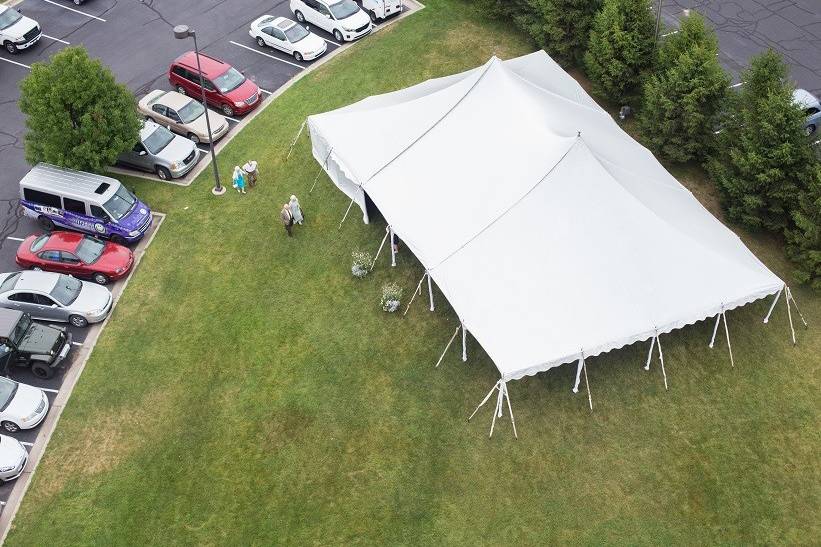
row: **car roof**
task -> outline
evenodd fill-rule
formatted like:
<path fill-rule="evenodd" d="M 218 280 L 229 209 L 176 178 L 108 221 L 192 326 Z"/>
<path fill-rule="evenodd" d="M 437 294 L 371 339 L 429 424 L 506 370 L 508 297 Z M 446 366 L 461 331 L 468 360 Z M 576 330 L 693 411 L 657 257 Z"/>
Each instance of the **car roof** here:
<path fill-rule="evenodd" d="M 59 231 L 50 233 L 48 239 L 39 252 L 45 250 L 75 250 L 78 245 L 86 236 L 77 232 Z M 35 241 L 39 236 L 36 236 Z"/>
<path fill-rule="evenodd" d="M 11 335 L 15 326 L 19 322 L 20 318 L 23 314 L 21 311 L 4 308 L 0 308 L 0 336 L 7 338 Z"/>
<path fill-rule="evenodd" d="M 140 131 L 140 141 L 142 141 L 149 137 L 156 129 L 160 127 L 160 125 L 150 120 L 145 120 Z"/>
<path fill-rule="evenodd" d="M 817 109 L 819 106 L 819 99 L 813 95 L 813 94 L 806 90 L 798 88 L 794 90 L 793 97 L 794 102 L 804 108 L 816 107 Z"/>
<path fill-rule="evenodd" d="M 179 109 L 191 102 L 192 98 L 175 91 L 167 91 L 155 97 L 154 96 L 148 104 L 152 104 L 159 103 L 170 108 Z"/>
<path fill-rule="evenodd" d="M 105 203 L 118 190 L 121 185 L 119 181 L 111 177 L 62 168 L 46 163 L 39 163 L 26 174 L 20 182 L 21 187 L 52 193 L 56 192 L 63 196 L 80 200 L 87 200 L 91 198 L 100 203 Z"/>
<path fill-rule="evenodd" d="M 229 69 L 231 65 L 213 57 L 200 52 L 199 57 L 202 73 L 207 77 L 215 77 L 220 75 Z M 183 65 L 190 69 L 196 71 L 197 67 L 197 61 L 194 51 L 189 51 L 178 57 L 173 63 Z"/>
<path fill-rule="evenodd" d="M 285 31 L 297 23 L 291 20 L 284 17 L 277 17 L 273 22 L 274 25 L 281 30 Z"/>
<path fill-rule="evenodd" d="M 12 290 L 21 291 L 37 291 L 46 293 L 50 292 L 55 285 L 60 274 L 42 271 L 22 271 Z"/>

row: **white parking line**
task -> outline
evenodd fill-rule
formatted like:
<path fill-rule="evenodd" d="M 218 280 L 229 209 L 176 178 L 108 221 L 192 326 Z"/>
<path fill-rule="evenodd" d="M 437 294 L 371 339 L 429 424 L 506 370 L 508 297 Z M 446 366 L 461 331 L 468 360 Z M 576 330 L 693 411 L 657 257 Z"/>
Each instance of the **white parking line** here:
<path fill-rule="evenodd" d="M 272 95 L 273 93 L 269 91 L 262 88 L 259 88 L 260 91 L 268 95 Z"/>
<path fill-rule="evenodd" d="M 102 22 L 106 22 L 106 20 L 91 14 L 66 6 L 51 0 L 42 0 L 53 5 L 85 16 L 91 18 L 98 20 Z"/>
<path fill-rule="evenodd" d="M 22 67 L 30 70 L 32 68 L 28 65 L 27 65 L 1 57 L 0 56 L 0 60 Z"/>
<path fill-rule="evenodd" d="M 224 116 L 226 119 L 235 123 L 240 123 L 238 119 L 233 118 L 225 116 Z"/>
<path fill-rule="evenodd" d="M 6 239 L 20 242 L 24 241 L 24 238 L 22 238 L 11 236 L 7 236 L 7 238 Z"/>
<path fill-rule="evenodd" d="M 335 45 L 339 47 L 342 45 L 334 41 L 330 40 L 326 38 L 323 38 L 325 41 L 331 44 Z"/>
<path fill-rule="evenodd" d="M 229 41 L 229 43 L 267 57 L 280 62 L 299 68 L 300 70 L 304 70 L 305 67 L 288 61 L 283 60 L 253 48 L 233 41 Z"/>
<path fill-rule="evenodd" d="M 205 152 L 210 152 L 210 148 L 205 146 L 206 145 L 197 145 L 197 148 L 202 151 Z"/>
<path fill-rule="evenodd" d="M 72 345 L 78 346 L 82 346 L 83 344 L 82 342 L 72 341 Z"/>
<path fill-rule="evenodd" d="M 43 391 L 53 393 L 58 393 L 59 391 L 55 389 L 45 388 L 39 388 Z"/>
<path fill-rule="evenodd" d="M 44 34 L 42 34 L 43 37 L 62 43 L 66 45 L 70 45 L 71 44 L 67 41 L 54 37 Z"/>
<path fill-rule="evenodd" d="M 32 447 L 33 445 L 33 443 L 29 442 L 20 441 L 20 445 L 21 444 L 25 446 Z"/>

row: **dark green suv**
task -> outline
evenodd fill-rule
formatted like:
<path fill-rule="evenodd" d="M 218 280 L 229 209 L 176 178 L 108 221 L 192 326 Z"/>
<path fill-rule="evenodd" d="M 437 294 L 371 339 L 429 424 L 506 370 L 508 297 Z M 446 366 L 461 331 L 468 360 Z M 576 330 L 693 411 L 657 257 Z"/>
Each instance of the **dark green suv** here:
<path fill-rule="evenodd" d="M 33 322 L 29 314 L 16 310 L 0 308 L 0 369 L 8 376 L 10 365 L 30 366 L 33 374 L 39 378 L 47 379 L 54 376 L 55 370 L 66 357 L 71 347 L 72 336 L 66 329 L 43 325 Z"/>

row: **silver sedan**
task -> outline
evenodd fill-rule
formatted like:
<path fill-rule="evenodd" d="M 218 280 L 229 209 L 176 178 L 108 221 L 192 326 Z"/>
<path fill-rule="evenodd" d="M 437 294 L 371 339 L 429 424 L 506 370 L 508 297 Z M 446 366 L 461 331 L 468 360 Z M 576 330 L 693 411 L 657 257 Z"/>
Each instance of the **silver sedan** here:
<path fill-rule="evenodd" d="M 68 322 L 77 327 L 82 327 L 104 320 L 110 311 L 114 300 L 109 290 L 95 283 L 85 282 L 68 275 L 41 271 L 24 271 L 0 274 L 0 307 L 19 310 L 30 314 L 32 318 L 50 321 Z"/>

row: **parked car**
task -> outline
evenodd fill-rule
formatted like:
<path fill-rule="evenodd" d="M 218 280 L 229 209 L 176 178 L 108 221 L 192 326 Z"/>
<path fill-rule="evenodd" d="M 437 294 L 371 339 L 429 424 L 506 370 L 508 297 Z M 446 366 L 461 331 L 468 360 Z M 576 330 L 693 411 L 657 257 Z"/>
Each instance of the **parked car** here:
<path fill-rule="evenodd" d="M 240 115 L 246 113 L 260 105 L 260 91 L 256 84 L 225 62 L 201 53 L 199 58 L 206 95 L 207 103 L 217 107 L 227 116 Z M 194 52 L 190 51 L 178 57 L 170 66 L 168 75 L 169 81 L 175 88 L 177 92 L 195 97 L 201 97 L 200 74 L 197 68 L 197 60 Z"/>
<path fill-rule="evenodd" d="M 84 327 L 89 324 L 103 321 L 110 311 L 114 300 L 109 290 L 99 285 L 77 279 L 68 275 L 42 271 L 24 271 L 0 274 L 0 307 L 28 313 L 32 318 L 50 321 L 68 322 L 76 327 Z"/>
<path fill-rule="evenodd" d="M 68 354 L 71 348 L 72 336 L 66 329 L 39 324 L 32 321 L 30 314 L 17 310 L 0 308 L 0 368 L 7 376 L 12 365 L 30 367 L 32 372 L 36 377 L 46 379 L 51 378 Z"/>
<path fill-rule="evenodd" d="M 8 482 L 17 478 L 21 475 L 25 468 L 28 458 L 28 454 L 24 446 L 17 440 L 11 437 L 4 435 L 0 435 L 0 482 Z"/>
<path fill-rule="evenodd" d="M 57 225 L 71 229 L 94 234 L 117 243 L 135 242 L 142 238 L 152 224 L 151 210 L 117 180 L 110 177 L 61 168 L 47 164 L 41 163 L 30 170 L 20 182 L 20 205 L 25 216 L 34 217 L 44 231 L 53 231 Z"/>
<path fill-rule="evenodd" d="M 257 44 L 261 47 L 269 46 L 294 56 L 297 61 L 309 61 L 317 58 L 326 52 L 327 44 L 325 40 L 307 30 L 306 28 L 286 18 L 265 15 L 252 22 L 249 32 L 250 36 L 256 40 Z"/>
<path fill-rule="evenodd" d="M 118 157 L 117 162 L 144 171 L 156 173 L 161 180 L 168 180 L 181 177 L 188 173 L 196 164 L 200 156 L 200 151 L 190 139 L 174 134 L 168 129 L 152 121 L 145 121 L 140 132 L 140 141 L 131 148 L 121 153 Z"/>
<path fill-rule="evenodd" d="M 49 403 L 46 395 L 43 390 L 0 376 L 0 424 L 7 432 L 15 432 L 21 429 L 31 429 L 39 425 L 45 418 L 49 408 Z M 2 476 L 4 464 L 0 460 L 0 476 Z M 2 450 L 2 440 L 0 440 L 0 450 Z"/>
<path fill-rule="evenodd" d="M 175 91 L 154 90 L 149 93 L 138 102 L 138 110 L 149 120 L 161 125 L 167 126 L 170 130 L 184 136 L 195 143 L 203 142 L 208 143 L 212 141 L 209 137 L 205 113 L 206 109 L 199 101 Z M 229 131 L 229 124 L 225 117 L 215 111 L 208 109 L 207 114 L 210 124 L 213 141 L 217 141 Z"/>
<path fill-rule="evenodd" d="M 403 10 L 403 5 L 401 0 L 360 0 L 361 8 L 370 16 L 371 20 L 374 24 L 390 16 L 401 13 Z"/>
<path fill-rule="evenodd" d="M 104 285 L 111 281 L 119 279 L 127 275 L 134 262 L 133 252 L 125 246 L 105 241 L 90 235 L 64 231 L 57 231 L 40 235 L 31 235 L 22 242 L 18 248 L 15 259 L 20 268 L 49 271 L 67 274 L 80 278 L 90 279 L 99 284 Z"/>
<path fill-rule="evenodd" d="M 793 101 L 803 109 L 807 117 L 805 121 L 805 133 L 809 136 L 815 133 L 821 125 L 821 103 L 818 98 L 808 91 L 801 89 L 796 89 L 793 94 Z"/>
<path fill-rule="evenodd" d="M 332 34 L 337 41 L 352 41 L 362 37 L 371 32 L 372 28 L 370 17 L 352 0 L 290 0 L 290 8 L 299 23 L 309 22 Z"/>
<path fill-rule="evenodd" d="M 12 54 L 32 46 L 41 38 L 42 34 L 39 24 L 35 21 L 29 18 L 24 16 L 16 9 L 2 5 L 0 5 L 0 42 L 7 51 Z"/>

